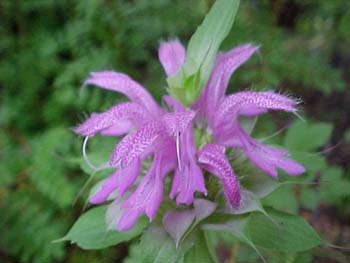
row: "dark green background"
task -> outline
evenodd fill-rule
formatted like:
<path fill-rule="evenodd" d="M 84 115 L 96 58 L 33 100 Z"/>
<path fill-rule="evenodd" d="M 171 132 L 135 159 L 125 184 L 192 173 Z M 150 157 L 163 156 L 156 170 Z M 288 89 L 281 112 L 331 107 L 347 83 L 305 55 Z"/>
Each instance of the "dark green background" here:
<path fill-rule="evenodd" d="M 85 199 L 81 198 L 73 205 L 74 199 L 88 177 L 79 167 L 81 140 L 69 130 L 85 118 L 86 114 L 106 109 L 121 99 L 120 95 L 90 87 L 80 93 L 81 86 L 90 71 L 108 69 L 125 72 L 146 86 L 158 101 L 165 92 L 165 76 L 157 60 L 157 48 L 161 40 L 178 37 L 185 45 L 213 2 L 209 0 L 185 1 L 155 0 L 122 1 L 102 0 L 74 0 L 70 1 L 30 0 L 23 1 L 0 0 L 0 7 L 0 258 L 1 262 L 118 262 L 127 254 L 127 244 L 101 251 L 85 251 L 65 243 L 52 244 L 51 241 L 62 237 L 82 211 Z M 241 43 L 252 42 L 261 45 L 260 52 L 235 73 L 231 81 L 231 90 L 252 89 L 257 90 L 270 88 L 293 94 L 303 100 L 303 115 L 307 120 L 306 124 L 295 128 L 291 137 L 303 144 L 324 133 L 328 134 L 317 147 L 307 175 L 307 180 L 321 184 L 294 187 L 278 197 L 284 207 L 292 204 L 291 210 L 300 213 L 314 225 L 325 239 L 335 244 L 349 246 L 350 240 L 350 189 L 341 188 L 349 183 L 350 134 L 350 2 L 346 0 L 250 0 L 242 1 L 233 29 L 221 48 L 228 49 Z M 296 117 L 272 114 L 259 120 L 256 135 L 269 135 L 280 128 L 295 122 Z M 325 248 L 313 251 L 314 262 L 346 262 L 350 256 L 344 252 Z M 317 122 L 325 122 L 324 126 L 320 126 L 310 132 L 310 125 Z M 217 252 L 228 250 L 223 244 Z M 113 140 L 106 140 L 106 144 L 113 145 Z M 222 253 L 223 261 L 230 256 Z M 279 137 L 284 138 L 284 132 Z"/>

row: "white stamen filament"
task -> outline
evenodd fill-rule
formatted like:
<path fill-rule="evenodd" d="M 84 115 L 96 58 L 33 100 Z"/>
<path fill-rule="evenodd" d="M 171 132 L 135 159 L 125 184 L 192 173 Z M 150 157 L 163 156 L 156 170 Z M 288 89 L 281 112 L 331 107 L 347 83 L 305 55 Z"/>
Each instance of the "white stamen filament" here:
<path fill-rule="evenodd" d="M 110 165 L 109 162 L 104 163 L 98 166 L 95 166 L 89 159 L 86 152 L 87 143 L 89 138 L 89 136 L 86 136 L 84 140 L 82 149 L 83 153 L 83 156 L 84 160 L 89 167 L 94 171 L 92 172 L 97 172 L 106 169 L 114 168 L 119 166 L 119 163 L 113 166 Z"/>
<path fill-rule="evenodd" d="M 261 142 L 262 142 L 272 138 L 278 135 L 288 128 L 289 127 L 285 126 L 283 127 L 271 135 L 265 137 L 260 139 L 257 140 Z"/>
<path fill-rule="evenodd" d="M 302 121 L 305 122 L 307 121 L 299 114 L 295 111 L 291 112 L 298 118 Z"/>
<path fill-rule="evenodd" d="M 177 133 L 176 138 L 176 143 L 177 159 L 180 172 L 182 170 L 181 166 L 180 153 L 180 133 Z"/>
<path fill-rule="evenodd" d="M 83 143 L 83 149 L 82 147 L 84 161 L 85 161 L 88 166 L 93 170 L 96 171 L 98 168 L 92 164 L 88 158 L 86 151 L 87 141 L 88 143 L 89 136 L 86 136 Z"/>

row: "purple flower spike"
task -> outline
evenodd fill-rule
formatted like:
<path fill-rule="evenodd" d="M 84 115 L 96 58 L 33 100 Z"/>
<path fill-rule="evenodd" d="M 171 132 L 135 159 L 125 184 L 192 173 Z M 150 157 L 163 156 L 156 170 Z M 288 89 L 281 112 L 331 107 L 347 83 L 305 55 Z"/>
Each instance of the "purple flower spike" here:
<path fill-rule="evenodd" d="M 152 221 L 155 217 L 163 197 L 165 177 L 171 172 L 172 179 L 169 197 L 176 200 L 176 204 L 194 205 L 194 214 L 190 215 L 190 219 L 200 220 L 197 214 L 208 216 L 216 209 L 216 204 L 207 207 L 208 200 L 194 201 L 197 194 L 207 195 L 202 168 L 215 176 L 222 182 L 224 195 L 228 203 L 234 208 L 239 208 L 241 201 L 240 187 L 239 182 L 225 154 L 226 148 L 237 148 L 243 151 L 248 158 L 257 168 L 274 177 L 278 176 L 277 170 L 282 169 L 293 177 L 305 172 L 304 167 L 288 158 L 287 151 L 266 146 L 250 137 L 240 125 L 238 116 L 248 117 L 260 115 L 271 110 L 277 110 L 295 113 L 298 102 L 286 96 L 269 91 L 262 92 L 244 91 L 225 96 L 230 77 L 233 72 L 256 52 L 258 47 L 246 43 L 225 53 L 218 54 L 209 80 L 197 102 L 187 108 L 179 101 L 170 96 L 164 96 L 163 100 L 168 107 L 160 108 L 147 90 L 125 74 L 109 71 L 93 72 L 85 83 L 124 94 L 130 101 L 118 104 L 102 113 L 94 113 L 84 122 L 73 130 L 84 137 L 92 137 L 97 134 L 105 136 L 122 136 L 112 152 L 109 165 L 117 168 L 115 172 L 102 183 L 100 189 L 88 200 L 93 204 L 100 204 L 115 196 L 119 214 L 113 223 L 120 232 L 130 230 L 136 223 L 139 217 L 144 214 Z M 185 60 L 186 51 L 178 40 L 161 43 L 158 52 L 159 59 L 168 77 L 174 76 Z M 182 228 L 177 219 L 188 216 L 187 213 L 175 212 L 164 217 L 163 222 L 170 234 L 178 235 L 172 225 Z M 140 171 L 146 158 L 151 164 L 147 171 Z M 89 164 L 85 151 L 86 143 L 84 143 L 84 156 Z M 138 180 L 139 173 L 144 177 Z"/>
<path fill-rule="evenodd" d="M 239 183 L 233 171 L 229 162 L 225 156 L 225 148 L 222 146 L 214 144 L 206 144 L 203 148 L 198 154 L 198 160 L 203 166 L 206 170 L 212 173 L 220 179 L 223 185 L 224 191 L 225 196 L 227 201 L 235 208 L 239 208 L 241 199 Z"/>

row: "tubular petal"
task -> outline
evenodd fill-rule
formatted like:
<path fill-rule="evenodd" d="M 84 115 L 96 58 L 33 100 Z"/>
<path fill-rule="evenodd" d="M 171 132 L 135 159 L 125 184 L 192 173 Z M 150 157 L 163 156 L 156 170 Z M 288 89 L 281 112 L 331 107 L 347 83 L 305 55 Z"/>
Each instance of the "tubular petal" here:
<path fill-rule="evenodd" d="M 141 163 L 139 159 L 137 159 L 130 165 L 124 169 L 120 169 L 113 173 L 113 175 L 106 179 L 101 188 L 98 192 L 91 197 L 89 201 L 93 204 L 99 204 L 106 201 L 109 195 L 116 190 L 118 190 L 117 196 L 122 196 L 135 181 L 140 171 Z"/>
<path fill-rule="evenodd" d="M 156 103 L 152 97 L 145 88 L 125 74 L 111 71 L 92 72 L 90 76 L 85 82 L 85 84 L 93 85 L 109 90 L 116 91 L 122 93 L 126 96 L 132 101 L 137 103 L 145 107 L 149 112 L 151 114 L 156 116 L 160 114 L 161 110 Z"/>
<path fill-rule="evenodd" d="M 186 204 L 188 205 L 192 203 L 194 198 L 194 194 L 196 191 L 201 192 L 205 194 L 207 193 L 205 186 L 204 179 L 203 175 L 200 169 L 195 160 L 195 152 L 196 150 L 194 145 L 192 128 L 181 135 L 180 140 L 180 158 L 181 168 L 178 166 L 174 174 L 171 191 L 169 195 L 172 199 L 177 195 L 176 200 L 177 204 Z"/>
<path fill-rule="evenodd" d="M 184 63 L 185 59 L 185 49 L 182 45 L 178 39 L 167 42 L 161 42 L 160 46 L 158 50 L 158 57 L 166 73 L 167 77 L 169 77 L 175 74 L 183 63 Z"/>
<path fill-rule="evenodd" d="M 207 170 L 212 173 L 220 179 L 223 183 L 224 193 L 227 200 L 234 208 L 239 208 L 241 199 L 239 183 L 232 169 L 230 164 L 225 156 L 225 149 L 223 146 L 215 144 L 206 144 L 203 148 L 198 154 L 198 160 L 203 166 Z"/>
<path fill-rule="evenodd" d="M 219 105 L 225 95 L 229 81 L 233 72 L 241 65 L 247 61 L 256 51 L 259 48 L 250 44 L 246 44 L 235 48 L 225 53 L 219 53 L 216 60 L 214 67 L 207 85 L 204 92 L 203 98 L 201 99 L 204 107 L 206 108 L 206 116 L 209 124 L 212 124 L 214 116 Z"/>
<path fill-rule="evenodd" d="M 274 93 L 270 91 L 264 92 L 242 91 L 244 92 L 238 92 L 228 96 L 224 99 L 218 110 L 216 115 L 215 126 L 216 127 L 220 124 L 230 119 L 234 121 L 241 112 L 246 115 L 248 112 L 248 115 L 252 113 L 256 114 L 265 112 L 265 110 L 279 110 L 289 112 L 295 112 L 296 110 L 297 101 L 295 101 L 285 96 Z"/>
<path fill-rule="evenodd" d="M 128 102 L 124 103 L 121 103 L 114 106 L 102 113 L 92 113 L 90 117 L 80 125 L 73 130 L 80 135 L 87 136 L 92 136 L 98 133 L 104 134 L 104 132 L 108 132 L 109 129 L 113 127 L 113 133 L 121 134 L 130 129 L 125 129 L 127 128 L 134 127 L 138 125 L 142 125 L 146 120 L 149 120 L 149 117 L 142 107 L 135 103 Z M 125 121 L 129 121 L 127 126 L 125 128 Z"/>
<path fill-rule="evenodd" d="M 297 176 L 305 172 L 305 168 L 301 165 L 287 158 L 288 153 L 287 151 L 274 148 L 265 145 L 255 140 L 248 135 L 241 129 L 238 130 L 239 134 L 238 135 L 242 144 L 242 149 L 253 164 L 264 172 L 274 177 L 278 177 L 277 168 L 282 169 L 290 175 Z"/>
<path fill-rule="evenodd" d="M 135 191 L 121 206 L 123 210 L 123 214 L 117 225 L 117 229 L 121 231 L 126 231 L 132 228 L 136 222 L 137 218 L 144 212 L 148 216 L 150 220 L 153 220 L 160 205 L 163 195 L 163 179 L 166 174 L 173 168 L 173 156 L 169 157 L 166 150 L 161 155 L 159 152 L 155 155 L 154 160 L 150 168 L 145 176 Z M 168 149 L 167 147 L 164 149 Z"/>

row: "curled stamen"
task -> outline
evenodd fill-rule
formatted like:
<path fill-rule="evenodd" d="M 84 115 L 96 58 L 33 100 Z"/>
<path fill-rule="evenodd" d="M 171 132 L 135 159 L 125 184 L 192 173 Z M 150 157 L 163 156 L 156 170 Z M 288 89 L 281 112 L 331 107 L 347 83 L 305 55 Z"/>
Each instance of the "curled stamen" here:
<path fill-rule="evenodd" d="M 97 171 L 99 168 L 92 164 L 88 158 L 86 151 L 87 141 L 88 143 L 89 136 L 86 136 L 84 139 L 82 150 L 83 152 L 83 156 L 84 160 L 86 163 L 92 170 Z"/>

